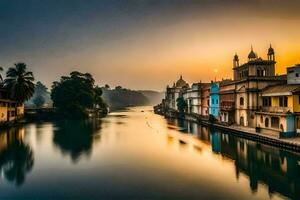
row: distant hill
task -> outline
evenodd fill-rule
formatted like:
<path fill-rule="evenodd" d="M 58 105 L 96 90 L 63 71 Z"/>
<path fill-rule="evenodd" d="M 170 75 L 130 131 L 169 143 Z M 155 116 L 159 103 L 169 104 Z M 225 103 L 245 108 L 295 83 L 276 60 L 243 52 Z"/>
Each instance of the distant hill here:
<path fill-rule="evenodd" d="M 144 96 L 146 96 L 149 101 L 150 106 L 151 105 L 155 105 L 159 104 L 164 97 L 164 92 L 160 92 L 151 90 L 140 90 L 137 92 L 141 92 Z"/>
<path fill-rule="evenodd" d="M 104 101 L 108 104 L 111 109 L 115 109 L 120 108 L 131 106 L 137 106 L 150 105 L 150 103 L 147 97 L 141 93 L 141 92 L 123 88 L 119 86 L 114 89 L 102 88 L 103 90 L 103 97 Z"/>

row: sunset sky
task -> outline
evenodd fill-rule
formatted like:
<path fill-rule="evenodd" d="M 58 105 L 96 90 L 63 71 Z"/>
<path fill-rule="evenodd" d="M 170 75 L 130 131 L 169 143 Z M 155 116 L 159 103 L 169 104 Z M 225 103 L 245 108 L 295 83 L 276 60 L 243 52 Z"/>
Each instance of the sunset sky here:
<path fill-rule="evenodd" d="M 148 0 L 105 0 L 0 0 L 0 66 L 7 68 L 20 61 L 27 63 L 29 67 L 35 74 L 36 80 L 40 80 L 49 86 L 62 75 L 66 74 L 73 70 L 92 73 L 98 85 L 108 84 L 113 87 L 119 85 L 134 89 L 148 89 L 163 90 L 167 84 L 171 84 L 181 73 L 188 82 L 209 81 L 215 78 L 232 78 L 232 58 L 236 51 L 239 55 L 241 62 L 245 62 L 252 43 L 254 49 L 261 57 L 266 58 L 267 50 L 271 42 L 275 50 L 277 63 L 276 72 L 280 74 L 285 73 L 285 67 L 300 63 L 300 0 L 294 0 L 197 0 Z"/>

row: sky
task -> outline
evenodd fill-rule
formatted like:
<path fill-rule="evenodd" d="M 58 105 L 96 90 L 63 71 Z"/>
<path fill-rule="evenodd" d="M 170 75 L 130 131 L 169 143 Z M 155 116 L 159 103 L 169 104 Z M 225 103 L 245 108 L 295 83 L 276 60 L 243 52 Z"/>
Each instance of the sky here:
<path fill-rule="evenodd" d="M 37 81 L 43 81 L 50 89 L 52 82 L 73 71 L 88 72 L 92 74 L 99 85 L 109 84 L 112 88 L 119 85 L 127 88 L 136 89 L 143 89 L 164 90 L 167 84 L 171 84 L 178 79 L 181 74 L 188 83 L 201 81 L 208 82 L 215 79 L 232 78 L 232 60 L 235 53 L 239 55 L 241 63 L 246 62 L 251 45 L 259 57 L 266 58 L 267 50 L 270 44 L 274 47 L 277 61 L 276 68 L 276 73 L 281 74 L 285 73 L 286 67 L 300 63 L 300 0 L 294 0 L 189 0 L 20 0 L 0 0 L 0 66 L 6 69 L 17 62 L 25 62 L 34 74 Z"/>

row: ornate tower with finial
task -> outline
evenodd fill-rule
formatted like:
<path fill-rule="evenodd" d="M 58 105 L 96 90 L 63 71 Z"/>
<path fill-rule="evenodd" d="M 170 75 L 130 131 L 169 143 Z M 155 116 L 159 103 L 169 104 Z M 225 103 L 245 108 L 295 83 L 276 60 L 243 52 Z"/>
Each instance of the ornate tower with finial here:
<path fill-rule="evenodd" d="M 275 61 L 275 54 L 274 50 L 271 45 L 270 43 L 270 46 L 268 50 L 268 60 L 271 61 Z"/>
<path fill-rule="evenodd" d="M 238 71 L 236 70 L 239 66 L 239 58 L 237 54 L 237 52 L 234 56 L 233 61 L 233 74 L 234 80 L 237 80 L 238 78 Z"/>
<path fill-rule="evenodd" d="M 253 51 L 253 47 L 251 44 L 251 50 L 249 54 L 248 55 L 248 59 L 249 61 L 253 61 L 253 60 L 257 59 L 257 54 Z"/>
<path fill-rule="evenodd" d="M 239 67 L 239 58 L 237 54 L 238 53 L 236 53 L 233 60 L 233 65 L 234 69 L 235 67 Z"/>

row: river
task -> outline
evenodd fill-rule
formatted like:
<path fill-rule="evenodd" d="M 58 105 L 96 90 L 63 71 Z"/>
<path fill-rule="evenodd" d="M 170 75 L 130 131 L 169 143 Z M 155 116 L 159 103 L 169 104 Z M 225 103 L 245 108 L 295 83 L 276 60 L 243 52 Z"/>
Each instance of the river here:
<path fill-rule="evenodd" d="M 100 120 L 78 121 L 59 121 L 31 123 L 15 128 L 0 131 L 0 199 L 168 199 L 287 199 L 300 199 L 300 155 L 277 148 L 261 144 L 189 122 L 173 120 L 168 120 L 161 116 L 154 114 L 151 107 L 136 107 L 112 113 Z"/>

